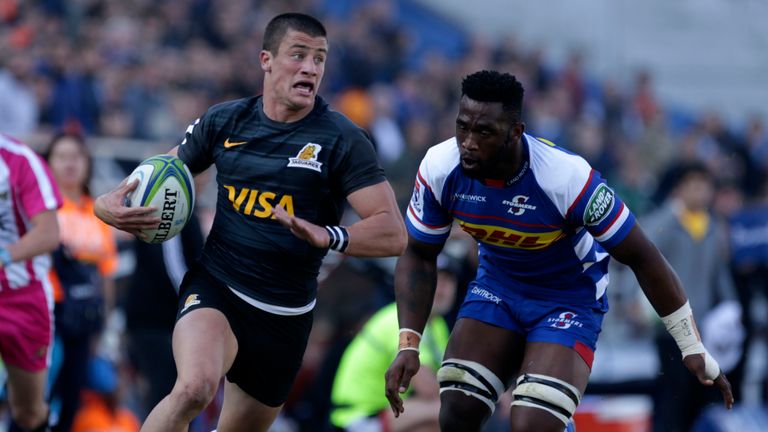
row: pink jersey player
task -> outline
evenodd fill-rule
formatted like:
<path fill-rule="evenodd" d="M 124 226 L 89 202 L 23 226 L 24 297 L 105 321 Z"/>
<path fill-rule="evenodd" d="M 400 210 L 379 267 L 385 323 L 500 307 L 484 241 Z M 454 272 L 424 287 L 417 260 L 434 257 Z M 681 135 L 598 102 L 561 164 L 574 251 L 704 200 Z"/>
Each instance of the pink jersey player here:
<path fill-rule="evenodd" d="M 43 392 L 52 334 L 52 292 L 47 276 L 50 265 L 48 253 L 57 247 L 59 239 L 55 211 L 62 203 L 61 196 L 45 162 L 27 146 L 7 136 L 0 134 L 0 355 L 8 370 L 8 387 L 12 419 L 22 428 L 33 430 L 47 419 Z"/>

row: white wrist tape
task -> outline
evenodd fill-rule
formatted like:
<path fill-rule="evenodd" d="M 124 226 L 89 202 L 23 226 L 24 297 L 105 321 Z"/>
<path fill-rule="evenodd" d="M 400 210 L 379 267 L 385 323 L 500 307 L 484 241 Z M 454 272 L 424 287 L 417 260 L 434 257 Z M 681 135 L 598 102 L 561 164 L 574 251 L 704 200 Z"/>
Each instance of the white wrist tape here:
<path fill-rule="evenodd" d="M 720 368 L 715 359 L 711 356 L 702 343 L 697 332 L 689 301 L 682 306 L 671 314 L 661 318 L 667 330 L 673 337 L 682 353 L 683 358 L 693 354 L 703 354 L 705 362 L 705 374 L 708 379 L 716 379 L 720 373 Z"/>

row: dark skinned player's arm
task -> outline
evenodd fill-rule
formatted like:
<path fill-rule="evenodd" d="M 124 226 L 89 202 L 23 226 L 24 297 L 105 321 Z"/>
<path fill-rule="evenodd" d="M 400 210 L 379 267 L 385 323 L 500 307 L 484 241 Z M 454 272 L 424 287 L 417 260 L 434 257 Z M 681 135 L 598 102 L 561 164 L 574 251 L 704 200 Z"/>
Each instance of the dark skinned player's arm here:
<path fill-rule="evenodd" d="M 624 240 L 609 251 L 612 256 L 632 269 L 644 293 L 664 323 L 666 328 L 676 341 L 681 351 L 684 364 L 697 378 L 703 385 L 714 385 L 721 391 L 726 408 L 732 408 L 734 400 L 730 384 L 717 363 L 703 345 L 682 285 L 676 274 L 656 247 L 645 235 L 640 226 L 636 224 Z"/>
<path fill-rule="evenodd" d="M 674 271 L 654 244 L 645 235 L 640 226 L 636 224 L 624 240 L 609 251 L 612 257 L 631 268 L 635 275 L 642 290 L 659 316 L 666 316 L 674 312 L 686 303 L 687 298 L 681 283 Z"/>
<path fill-rule="evenodd" d="M 400 328 L 407 328 L 422 333 L 430 314 L 436 287 L 437 275 L 437 257 L 442 249 L 444 244 L 430 244 L 418 241 L 409 235 L 408 244 L 404 253 L 398 260 L 395 271 L 395 292 Z"/>
<path fill-rule="evenodd" d="M 420 340 L 430 314 L 437 282 L 437 256 L 443 248 L 443 244 L 436 245 L 420 242 L 409 236 L 408 244 L 404 253 L 398 260 L 395 272 L 395 292 L 400 330 L 398 354 L 385 374 L 385 393 L 396 418 L 404 411 L 403 399 L 400 395 L 406 391 L 410 384 L 411 378 L 418 372 L 420 365 L 418 352 Z"/>

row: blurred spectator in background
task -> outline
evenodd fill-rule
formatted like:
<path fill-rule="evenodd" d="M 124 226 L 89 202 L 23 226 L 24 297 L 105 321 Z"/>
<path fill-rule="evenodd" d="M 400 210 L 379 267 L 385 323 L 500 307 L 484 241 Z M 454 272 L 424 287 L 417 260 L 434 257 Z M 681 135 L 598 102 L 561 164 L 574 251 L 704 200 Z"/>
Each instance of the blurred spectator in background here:
<path fill-rule="evenodd" d="M 84 386 L 83 403 L 74 420 L 71 431 L 76 432 L 138 432 L 140 428 L 140 423 L 134 414 L 128 409 L 120 405 L 121 384 L 117 366 L 113 364 L 107 359 L 95 355 L 88 362 L 86 381 Z"/>
<path fill-rule="evenodd" d="M 140 418 L 144 418 L 172 389 L 176 379 L 176 367 L 174 363 L 171 340 L 176 317 L 179 287 L 187 269 L 199 258 L 203 245 L 203 233 L 196 213 L 195 212 L 179 235 L 161 244 L 151 244 L 139 241 L 134 242 L 134 250 L 137 270 L 131 275 L 124 305 L 126 317 L 127 345 L 130 360 L 143 381 L 143 385 L 139 386 Z"/>
<path fill-rule="evenodd" d="M 0 47 L 0 131 L 17 136 L 25 136 L 33 132 L 38 127 L 39 113 L 39 104 L 33 89 L 33 81 L 32 69 L 34 60 L 31 54 L 27 52 L 13 52 L 7 53 Z"/>
<path fill-rule="evenodd" d="M 721 302 L 737 299 L 727 265 L 726 235 L 720 223 L 710 211 L 715 187 L 713 177 L 703 163 L 691 162 L 671 167 L 671 190 L 662 207 L 645 218 L 643 225 L 649 237 L 664 255 L 686 288 L 694 315 L 694 320 L 699 323 L 703 341 L 720 365 L 723 372 L 728 373 L 732 370 L 742 353 L 742 341 L 733 333 L 719 336 L 731 339 L 731 343 L 722 345 L 723 339 L 715 341 L 709 338 L 705 331 L 707 316 Z M 659 322 L 656 338 L 660 368 L 654 402 L 654 430 L 669 432 L 687 432 L 707 404 L 720 401 L 720 392 L 715 388 L 701 386 L 693 375 L 688 374 L 680 358 L 680 351 L 675 341 Z M 740 395 L 740 376 L 731 379 L 734 395 Z"/>
<path fill-rule="evenodd" d="M 458 264 L 448 254 L 440 254 L 437 263 L 438 274 L 435 298 L 429 321 L 424 331 L 420 356 L 422 367 L 413 379 L 411 389 L 405 395 L 408 411 L 396 419 L 384 394 L 380 390 L 384 384 L 384 374 L 398 349 L 392 342 L 398 335 L 397 309 L 395 302 L 387 305 L 372 316 L 344 352 L 336 374 L 331 395 L 332 401 L 331 423 L 339 430 L 350 432 L 380 430 L 411 432 L 439 430 L 439 388 L 435 374 L 440 366 L 448 339 L 449 329 L 442 315 L 450 311 L 454 303 L 457 287 Z"/>
<path fill-rule="evenodd" d="M 5 135 L 0 135 L 0 352 L 7 374 L 7 387 L 11 418 L 10 432 L 44 432 L 48 430 L 48 408 L 45 398 L 45 388 L 52 338 L 50 287 L 47 274 L 50 263 L 48 253 L 57 247 L 59 240 L 59 230 L 55 210 L 62 204 L 59 191 L 47 166 L 29 147 Z"/>
<path fill-rule="evenodd" d="M 763 176 L 763 186 L 759 195 L 742 209 L 731 214 L 729 219 L 730 233 L 729 241 L 731 252 L 730 268 L 733 275 L 742 309 L 742 319 L 745 330 L 745 346 L 749 347 L 751 343 L 760 334 L 764 340 L 766 331 L 765 310 L 755 308 L 760 304 L 755 301 L 758 297 L 768 295 L 768 180 Z M 763 376 L 760 385 L 759 391 L 761 399 L 765 400 L 768 389 L 765 376 Z M 747 358 L 743 357 L 736 369 L 742 371 L 746 368 Z"/>
<path fill-rule="evenodd" d="M 115 305 L 115 285 L 112 277 L 118 266 L 116 240 L 111 228 L 96 218 L 93 212 L 93 199 L 90 194 L 89 185 L 91 177 L 92 162 L 90 152 L 82 135 L 72 132 L 63 132 L 53 137 L 44 154 L 63 196 L 63 204 L 57 213 L 61 234 L 61 243 L 53 255 L 53 266 L 51 275 L 55 296 L 56 344 L 55 349 L 63 350 L 63 362 L 55 381 L 52 393 L 52 401 L 55 421 L 53 431 L 69 431 L 80 401 L 80 394 L 86 379 L 89 360 L 94 348 L 94 344 L 103 327 L 105 318 Z"/>

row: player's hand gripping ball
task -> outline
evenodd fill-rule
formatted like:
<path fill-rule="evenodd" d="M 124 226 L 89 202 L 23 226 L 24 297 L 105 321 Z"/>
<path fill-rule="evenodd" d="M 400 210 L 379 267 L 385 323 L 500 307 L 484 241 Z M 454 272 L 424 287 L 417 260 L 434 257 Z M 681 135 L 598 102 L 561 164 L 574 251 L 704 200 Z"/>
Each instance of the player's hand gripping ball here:
<path fill-rule="evenodd" d="M 149 158 L 141 162 L 128 178 L 128 184 L 138 179 L 140 184 L 127 196 L 125 206 L 130 207 L 153 207 L 157 210 L 151 215 L 160 217 L 160 221 L 154 229 L 143 229 L 142 233 L 146 235 L 145 241 L 149 243 L 160 243 L 173 237 L 179 233 L 188 221 L 194 208 L 195 192 L 192 174 L 186 165 L 179 158 L 169 155 L 157 155 Z"/>

